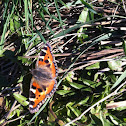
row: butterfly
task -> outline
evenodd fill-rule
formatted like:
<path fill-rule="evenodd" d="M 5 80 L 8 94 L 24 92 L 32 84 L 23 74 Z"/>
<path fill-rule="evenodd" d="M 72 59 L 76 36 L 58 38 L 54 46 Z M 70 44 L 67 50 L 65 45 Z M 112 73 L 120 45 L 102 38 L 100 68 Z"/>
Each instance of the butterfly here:
<path fill-rule="evenodd" d="M 40 54 L 36 63 L 35 70 L 34 68 L 31 72 L 33 76 L 32 77 L 30 86 L 29 97 L 29 109 L 30 113 L 34 113 L 38 111 L 41 106 L 45 102 L 47 98 L 49 98 L 53 95 L 56 90 L 57 81 L 56 80 L 58 74 L 57 69 L 57 65 L 55 61 L 54 57 L 51 50 L 51 47 L 48 42 L 41 50 Z"/>

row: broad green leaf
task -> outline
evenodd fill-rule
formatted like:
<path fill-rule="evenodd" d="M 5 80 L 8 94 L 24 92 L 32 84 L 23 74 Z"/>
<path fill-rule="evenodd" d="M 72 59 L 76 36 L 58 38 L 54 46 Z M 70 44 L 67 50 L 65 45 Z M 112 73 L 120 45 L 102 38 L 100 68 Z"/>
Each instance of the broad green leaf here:
<path fill-rule="evenodd" d="M 73 92 L 69 90 L 60 90 L 55 92 L 60 95 L 63 95 Z"/>
<path fill-rule="evenodd" d="M 20 110 L 18 109 L 16 109 L 17 116 L 19 117 L 20 115 Z"/>
<path fill-rule="evenodd" d="M 100 119 L 102 123 L 102 126 L 114 126 L 108 119 L 104 118 L 103 114 L 104 113 L 100 112 Z"/>
<path fill-rule="evenodd" d="M 15 15 L 14 16 L 14 23 L 15 29 L 17 29 L 21 27 L 19 20 L 19 17 Z"/>
<path fill-rule="evenodd" d="M 67 115 L 70 117 L 71 117 L 71 113 L 69 108 L 67 107 L 66 106 L 67 111 Z"/>
<path fill-rule="evenodd" d="M 23 80 L 24 77 L 25 76 L 21 75 L 18 81 L 18 83 L 21 83 Z"/>
<path fill-rule="evenodd" d="M 94 88 L 97 86 L 97 83 L 93 81 L 85 79 L 82 79 L 83 83 L 88 86 Z"/>
<path fill-rule="evenodd" d="M 126 110 L 126 107 L 119 107 L 115 109 L 119 111 Z"/>
<path fill-rule="evenodd" d="M 13 93 L 14 98 L 21 104 L 21 105 L 26 106 L 30 103 L 27 101 L 26 102 L 27 98 L 22 95 L 17 93 Z"/>
<path fill-rule="evenodd" d="M 80 106 L 86 104 L 88 102 L 89 98 L 89 96 L 87 97 L 83 100 L 82 100 L 78 103 L 74 106 L 79 105 Z"/>
<path fill-rule="evenodd" d="M 32 64 L 33 63 L 31 59 L 30 61 L 26 56 L 26 58 L 21 56 L 18 56 L 18 61 L 19 59 L 22 63 L 23 64 L 27 63 L 28 64 Z"/>
<path fill-rule="evenodd" d="M 86 22 L 87 17 L 88 13 L 88 9 L 84 9 L 81 13 L 78 20 L 80 22 L 84 22 L 82 23 Z"/>
<path fill-rule="evenodd" d="M 16 115 L 16 111 L 12 111 L 9 116 L 8 119 L 10 119 Z"/>
<path fill-rule="evenodd" d="M 88 70 L 93 69 L 99 69 L 100 67 L 100 63 L 98 62 L 85 68 L 86 69 Z"/>
<path fill-rule="evenodd" d="M 126 41 L 124 39 L 123 41 L 123 49 L 126 56 Z"/>
<path fill-rule="evenodd" d="M 72 82 L 74 78 L 74 72 L 69 72 L 67 76 L 66 75 L 66 80 L 70 82 Z"/>
<path fill-rule="evenodd" d="M 88 92 L 92 92 L 92 89 L 89 87 L 85 88 L 82 88 L 81 91 L 83 92 L 87 91 Z"/>
<path fill-rule="evenodd" d="M 100 119 L 96 116 L 92 114 L 90 116 L 91 120 L 90 124 L 87 126 L 102 126 L 102 123 Z"/>
<path fill-rule="evenodd" d="M 67 108 L 68 106 L 70 110 L 78 117 L 81 113 L 81 111 L 80 111 L 75 107 L 73 107 L 73 103 L 71 102 L 67 104 Z"/>
<path fill-rule="evenodd" d="M 10 29 L 12 33 L 13 33 L 15 29 L 14 28 L 14 23 L 12 17 L 10 20 Z"/>
<path fill-rule="evenodd" d="M 115 83 L 117 79 L 115 75 L 111 74 L 109 76 L 111 79 L 112 83 Z"/>
<path fill-rule="evenodd" d="M 110 115 L 109 116 L 111 120 L 115 125 L 119 125 L 118 121 L 119 123 L 119 119 L 118 118 L 114 119 L 116 118 Z"/>
<path fill-rule="evenodd" d="M 108 61 L 108 65 L 111 70 L 120 71 L 122 71 L 122 61 L 117 60 L 119 61 L 111 60 L 113 61 Z"/>
<path fill-rule="evenodd" d="M 80 89 L 86 86 L 76 83 L 72 82 L 70 83 L 69 83 L 72 87 L 76 89 Z"/>
<path fill-rule="evenodd" d="M 94 76 L 94 81 L 98 81 L 97 80 L 99 76 L 99 74 L 102 75 L 103 73 L 100 74 L 98 71 Z"/>
<path fill-rule="evenodd" d="M 4 56 L 3 52 L 4 54 L 5 50 L 0 50 L 0 57 L 3 57 Z"/>

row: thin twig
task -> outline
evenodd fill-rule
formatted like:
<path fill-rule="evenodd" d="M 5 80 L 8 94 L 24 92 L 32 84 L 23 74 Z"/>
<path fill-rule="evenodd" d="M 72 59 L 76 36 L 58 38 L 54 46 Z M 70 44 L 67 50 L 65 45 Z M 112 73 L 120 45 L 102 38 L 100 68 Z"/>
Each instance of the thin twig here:
<path fill-rule="evenodd" d="M 82 64 L 83 63 L 83 65 L 81 65 L 77 67 L 72 69 L 68 72 L 75 71 L 75 70 L 79 70 L 82 69 L 85 67 L 92 65 L 93 64 L 98 62 L 101 62 L 101 61 L 112 61 L 112 59 L 109 59 L 109 58 L 112 58 L 117 56 L 122 56 L 123 55 L 123 53 L 116 54 L 111 56 L 106 57 L 106 59 L 100 59 L 100 60 L 92 60 L 91 58 L 90 61 L 83 61 L 83 62 L 76 63 L 73 66 L 78 65 L 78 64 Z M 62 73 L 68 70 L 67 69 L 64 69 L 64 70 L 60 70 L 59 73 Z M 86 64 L 84 64 L 85 62 Z M 114 59 L 113 59 L 114 60 Z M 116 59 L 115 59 L 116 60 Z"/>
<path fill-rule="evenodd" d="M 111 109 L 121 107 L 125 107 L 126 105 L 126 101 L 118 101 L 120 102 L 115 102 L 106 104 L 106 109 Z"/>
<path fill-rule="evenodd" d="M 55 119 L 55 120 L 60 126 L 64 125 L 64 122 L 62 120 L 58 119 L 56 115 L 53 111 L 52 108 L 53 103 L 54 105 L 54 101 L 52 101 L 49 106 L 50 112 Z"/>
<path fill-rule="evenodd" d="M 13 122 L 20 119 L 25 117 L 25 115 L 26 115 L 30 112 L 28 112 L 25 114 L 24 115 L 12 120 L 9 120 L 3 123 L 2 126 L 4 126 L 8 123 Z"/>
<path fill-rule="evenodd" d="M 125 12 L 126 14 L 126 9 L 125 2 L 126 1 L 122 0 L 123 6 Z"/>
<path fill-rule="evenodd" d="M 13 109 L 15 106 L 17 102 L 16 100 L 15 100 L 10 110 L 7 114 L 7 116 L 6 114 L 4 118 L 8 119 L 8 118 L 13 110 Z"/>

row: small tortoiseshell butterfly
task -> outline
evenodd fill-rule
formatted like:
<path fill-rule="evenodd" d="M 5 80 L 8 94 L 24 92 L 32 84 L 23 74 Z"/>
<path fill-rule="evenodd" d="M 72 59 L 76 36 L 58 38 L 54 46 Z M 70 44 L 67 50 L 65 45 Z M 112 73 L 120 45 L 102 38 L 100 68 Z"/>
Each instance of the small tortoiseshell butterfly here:
<path fill-rule="evenodd" d="M 56 90 L 56 85 L 57 83 L 56 78 L 58 73 L 57 72 L 57 66 L 54 60 L 54 58 L 51 51 L 51 46 L 48 44 L 46 44 L 44 48 L 41 50 L 40 55 L 36 63 L 35 69 L 32 70 L 32 74 L 33 76 L 31 80 L 29 96 L 29 109 L 31 113 L 34 113 L 38 111 L 41 105 L 45 102 L 46 98 L 48 98 L 52 96 Z"/>

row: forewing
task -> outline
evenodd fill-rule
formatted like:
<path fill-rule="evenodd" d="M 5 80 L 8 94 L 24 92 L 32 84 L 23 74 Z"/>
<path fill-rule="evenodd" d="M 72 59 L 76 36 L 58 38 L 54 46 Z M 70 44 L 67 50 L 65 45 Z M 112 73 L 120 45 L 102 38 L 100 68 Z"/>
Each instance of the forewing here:
<path fill-rule="evenodd" d="M 45 44 L 47 45 L 41 50 L 40 55 L 38 61 L 36 65 L 38 67 L 45 66 L 50 69 L 51 73 L 53 78 L 57 77 L 57 65 L 56 65 L 54 57 L 51 50 L 51 46 L 49 44 Z"/>

